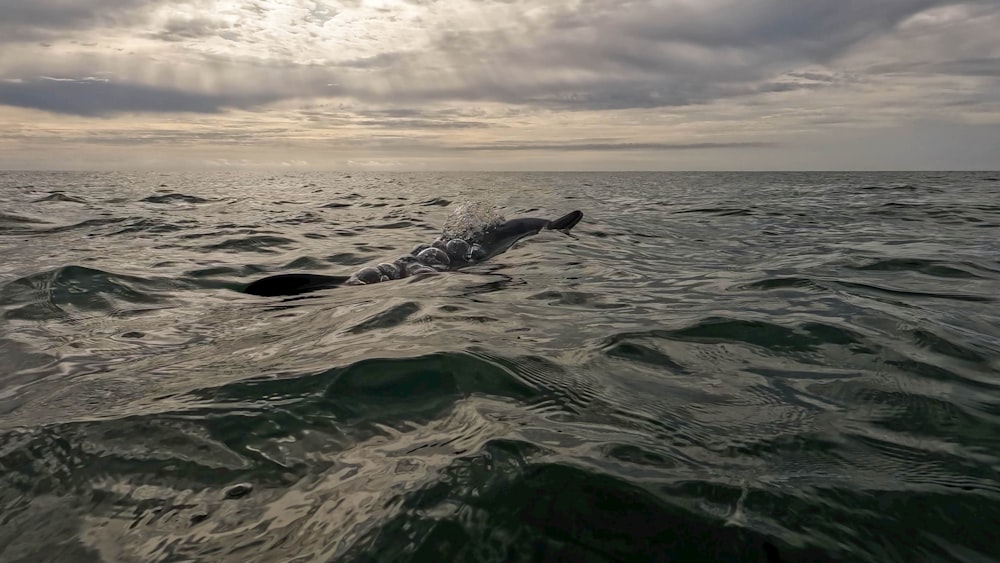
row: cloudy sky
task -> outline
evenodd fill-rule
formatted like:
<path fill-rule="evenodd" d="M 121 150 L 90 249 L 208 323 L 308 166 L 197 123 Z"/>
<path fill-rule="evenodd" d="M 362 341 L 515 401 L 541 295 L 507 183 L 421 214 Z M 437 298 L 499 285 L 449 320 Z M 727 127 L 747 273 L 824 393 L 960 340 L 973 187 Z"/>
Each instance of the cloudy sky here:
<path fill-rule="evenodd" d="M 0 169 L 100 168 L 117 169 L 207 168 L 561 170 L 938 169 L 1000 169 L 1000 1 L 866 0 L 205 0 L 0 0 Z"/>

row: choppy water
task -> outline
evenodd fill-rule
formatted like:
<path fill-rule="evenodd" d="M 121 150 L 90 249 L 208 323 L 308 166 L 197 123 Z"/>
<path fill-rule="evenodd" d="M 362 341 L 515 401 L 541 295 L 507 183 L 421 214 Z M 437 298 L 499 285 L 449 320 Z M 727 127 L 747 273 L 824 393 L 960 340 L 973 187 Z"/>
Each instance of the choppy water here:
<path fill-rule="evenodd" d="M 846 174 L 347 174 L 279 175 L 2 173 L 0 187 L 0 559 L 6 561 L 639 561 L 767 560 L 980 561 L 1000 558 L 1000 278 L 1000 175 L 994 173 Z M 434 239 L 457 203 L 487 198 L 507 216 L 556 216 L 577 208 L 586 213 L 573 238 L 544 232 L 485 264 L 439 276 L 332 290 L 293 300 L 257 298 L 235 291 L 253 279 L 290 270 L 344 275 Z"/>

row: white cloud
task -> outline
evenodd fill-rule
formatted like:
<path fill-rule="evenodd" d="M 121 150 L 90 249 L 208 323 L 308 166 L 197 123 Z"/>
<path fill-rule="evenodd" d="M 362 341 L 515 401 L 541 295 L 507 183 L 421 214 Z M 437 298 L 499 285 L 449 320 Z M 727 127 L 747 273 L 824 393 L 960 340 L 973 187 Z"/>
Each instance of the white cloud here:
<path fill-rule="evenodd" d="M 0 118 L 11 126 L 0 142 L 13 146 L 63 146 L 94 153 L 127 143 L 134 152 L 159 151 L 169 142 L 179 163 L 195 162 L 183 151 L 218 151 L 223 162 L 234 163 L 237 150 L 266 152 L 277 143 L 287 151 L 328 157 L 281 155 L 274 163 L 391 162 L 405 165 L 496 167 L 498 161 L 551 168 L 567 163 L 683 167 L 692 162 L 738 168 L 764 162 L 775 167 L 796 167 L 804 138 L 847 139 L 859 135 L 891 135 L 932 121 L 958 127 L 940 150 L 959 156 L 984 128 L 1000 126 L 1000 6 L 995 2 L 817 0 L 805 3 L 788 0 L 641 1 L 567 0 L 560 2 L 441 0 L 434 1 L 208 0 L 141 2 L 130 0 L 39 0 L 0 14 Z M 849 155 L 863 142 L 838 149 Z"/>

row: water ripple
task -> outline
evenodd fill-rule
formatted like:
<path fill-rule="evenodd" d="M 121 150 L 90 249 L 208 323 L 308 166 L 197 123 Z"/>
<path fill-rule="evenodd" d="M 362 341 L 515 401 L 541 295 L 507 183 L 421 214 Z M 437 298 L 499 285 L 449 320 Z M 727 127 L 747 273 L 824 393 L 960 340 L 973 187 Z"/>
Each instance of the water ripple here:
<path fill-rule="evenodd" d="M 735 561 L 979 561 L 1000 559 L 990 524 L 1000 517 L 1000 317 L 993 306 L 1000 292 L 996 173 L 578 174 L 233 174 L 0 174 L 0 560 L 403 561 L 622 560 Z M 505 216 L 555 216 L 579 207 L 586 217 L 571 237 L 547 231 L 476 267 L 371 286 L 343 287 L 293 299 L 263 299 L 238 292 L 252 278 L 293 271 L 347 276 L 362 265 L 392 259 L 437 236 L 455 204 L 485 199 Z"/>

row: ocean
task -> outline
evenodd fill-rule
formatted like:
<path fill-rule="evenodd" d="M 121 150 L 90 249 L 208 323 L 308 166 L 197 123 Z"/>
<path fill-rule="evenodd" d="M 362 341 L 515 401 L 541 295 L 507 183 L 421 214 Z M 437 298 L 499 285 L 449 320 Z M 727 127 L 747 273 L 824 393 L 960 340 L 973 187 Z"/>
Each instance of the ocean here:
<path fill-rule="evenodd" d="M 1000 223 L 1000 172 L 857 173 L 81 173 L 1 172 L 0 177 L 0 561 L 167 561 L 1000 561 Z M 284 298 L 262 298 L 239 292 L 250 281 L 281 272 L 348 274 L 436 239 L 453 208 L 464 202 L 486 202 L 507 216 L 557 217 L 578 208 L 585 218 L 570 234 L 542 232 L 487 262 L 458 271 Z"/>

